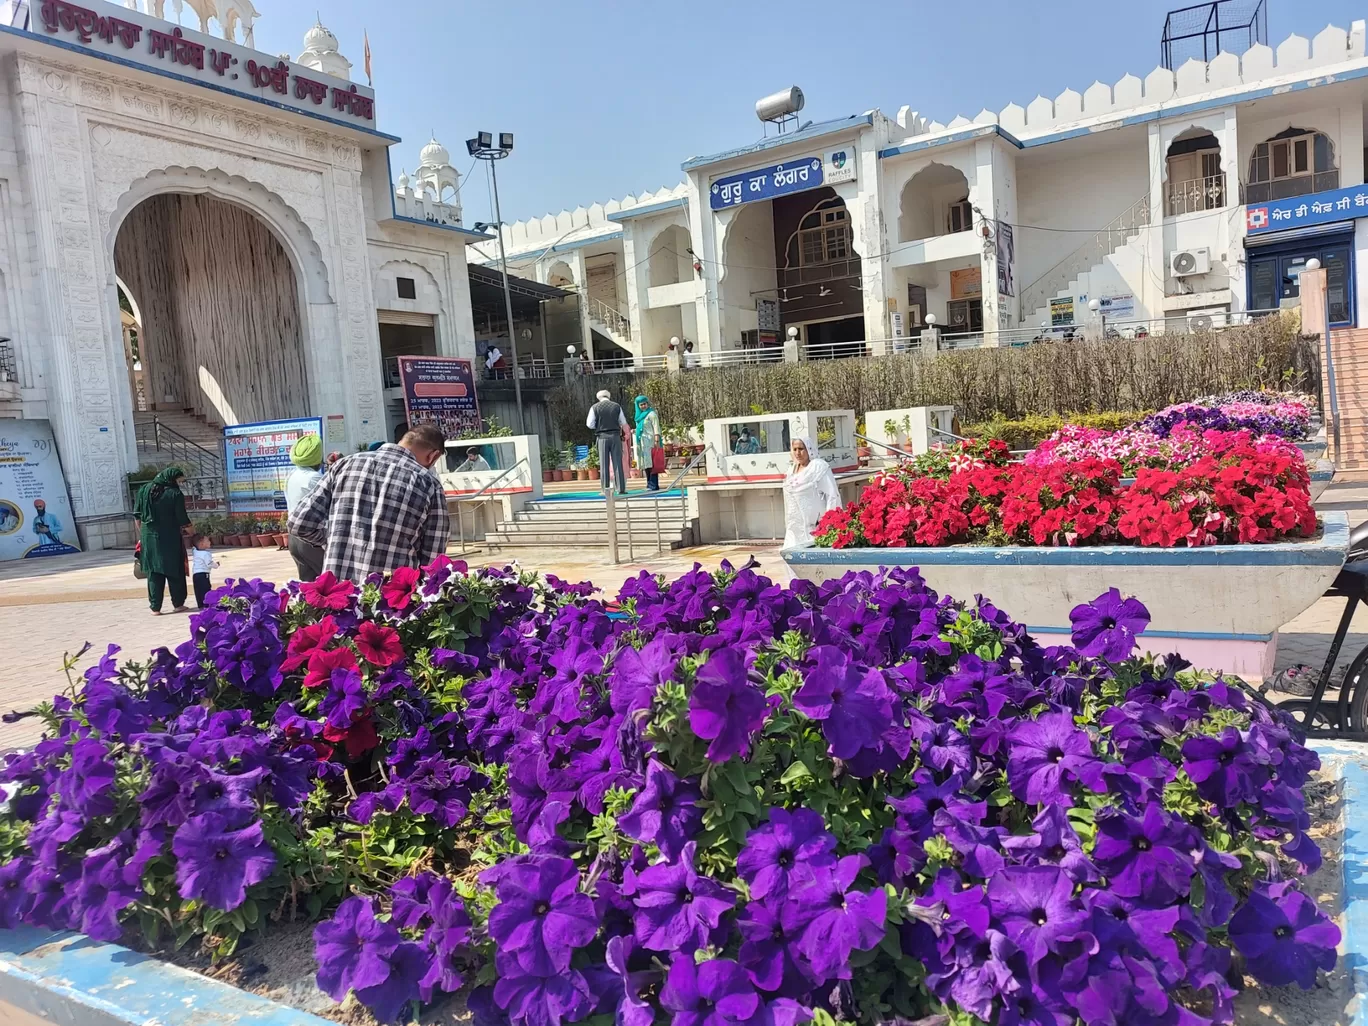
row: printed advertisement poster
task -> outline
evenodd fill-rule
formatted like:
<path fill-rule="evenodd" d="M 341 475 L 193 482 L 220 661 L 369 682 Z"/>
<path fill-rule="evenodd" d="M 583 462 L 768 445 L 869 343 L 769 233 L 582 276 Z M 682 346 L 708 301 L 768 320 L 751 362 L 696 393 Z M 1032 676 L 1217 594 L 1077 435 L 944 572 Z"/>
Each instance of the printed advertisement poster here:
<path fill-rule="evenodd" d="M 1051 325 L 1055 327 L 1072 325 L 1074 321 L 1074 298 L 1069 297 L 1051 299 L 1049 304 Z"/>
<path fill-rule="evenodd" d="M 436 424 L 448 439 L 480 432 L 481 424 L 471 361 L 456 358 L 401 356 L 397 358 L 403 388 L 407 422 L 412 426 L 428 423 Z"/>
<path fill-rule="evenodd" d="M 0 561 L 69 554 L 80 552 L 75 520 L 51 427 L 46 420 L 0 420 Z"/>
<path fill-rule="evenodd" d="M 982 293 L 981 276 L 981 268 L 974 267 L 950 271 L 950 297 L 954 300 L 980 297 Z"/>
<path fill-rule="evenodd" d="M 284 513 L 286 509 L 284 490 L 286 479 L 291 471 L 290 452 L 298 438 L 306 434 L 323 434 L 323 418 L 314 417 L 224 427 L 228 507 L 231 514 Z"/>
<path fill-rule="evenodd" d="M 1013 225 L 998 221 L 997 225 L 996 242 L 996 257 L 999 295 L 1010 297 L 1015 296 L 1014 265 L 1015 255 Z"/>
<path fill-rule="evenodd" d="M 1109 319 L 1130 319 L 1134 317 L 1135 309 L 1135 296 L 1130 294 L 1102 297 L 1099 301 L 1101 314 Z"/>

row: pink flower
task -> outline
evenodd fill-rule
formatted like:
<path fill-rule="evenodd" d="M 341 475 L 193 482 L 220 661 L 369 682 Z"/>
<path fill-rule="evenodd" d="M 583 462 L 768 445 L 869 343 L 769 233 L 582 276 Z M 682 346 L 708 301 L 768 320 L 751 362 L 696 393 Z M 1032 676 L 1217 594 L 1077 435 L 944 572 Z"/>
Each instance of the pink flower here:
<path fill-rule="evenodd" d="M 405 656 L 402 644 L 397 631 L 391 627 L 383 626 L 368 620 L 360 625 L 355 640 L 357 650 L 364 659 L 378 667 L 386 667 L 403 660 Z"/>
<path fill-rule="evenodd" d="M 325 571 L 313 582 L 305 582 L 300 585 L 300 593 L 309 604 L 317 608 L 338 611 L 346 608 L 355 592 L 355 586 L 350 580 L 340 580 L 330 571 Z"/>
<path fill-rule="evenodd" d="M 399 611 L 406 609 L 412 601 L 412 596 L 420 576 L 419 571 L 411 567 L 401 567 L 394 570 L 389 580 L 381 586 L 381 595 L 390 608 Z"/>
<path fill-rule="evenodd" d="M 290 639 L 287 658 L 281 665 L 282 671 L 289 672 L 299 668 L 310 660 L 315 651 L 321 650 L 338 634 L 337 623 L 330 614 L 315 624 L 300 627 Z"/>

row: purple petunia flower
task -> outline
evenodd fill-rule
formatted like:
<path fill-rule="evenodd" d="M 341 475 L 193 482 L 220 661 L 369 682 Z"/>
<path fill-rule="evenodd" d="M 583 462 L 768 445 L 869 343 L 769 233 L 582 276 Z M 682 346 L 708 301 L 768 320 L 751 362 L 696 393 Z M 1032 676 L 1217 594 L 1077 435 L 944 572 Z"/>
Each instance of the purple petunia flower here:
<path fill-rule="evenodd" d="M 1202 736 L 1189 739 L 1182 746 L 1183 766 L 1202 797 L 1224 808 L 1233 808 L 1241 802 L 1252 798 L 1268 776 L 1257 763 L 1249 746 L 1234 727 L 1227 727 L 1219 737 Z"/>
<path fill-rule="evenodd" d="M 631 809 L 619 818 L 619 826 L 626 835 L 641 841 L 656 844 L 667 859 L 677 858 L 688 840 L 696 833 L 702 822 L 702 811 L 695 804 L 702 796 L 698 786 L 692 780 L 682 780 L 663 764 L 653 759 L 647 764 L 645 786 L 636 796 Z"/>
<path fill-rule="evenodd" d="M 380 1023 L 399 1023 L 406 1007 L 415 1000 L 428 1000 L 431 996 L 430 987 L 425 992 L 421 985 L 432 964 L 432 956 L 426 948 L 411 942 L 401 942 L 390 953 L 379 956 L 385 966 L 386 974 L 383 980 L 370 986 L 356 988 L 356 998 L 368 1008 Z M 402 1021 L 409 1022 L 405 1016 Z"/>
<path fill-rule="evenodd" d="M 366 696 L 359 673 L 355 670 L 337 669 L 332 671 L 327 692 L 320 703 L 319 712 L 326 720 L 327 724 L 337 730 L 347 730 L 366 707 Z"/>
<path fill-rule="evenodd" d="M 108 750 L 104 743 L 98 740 L 88 738 L 76 742 L 71 751 L 71 765 L 58 779 L 57 788 L 70 807 L 86 817 L 109 815 L 115 807 L 111 792 L 114 786 L 115 766 L 108 758 Z"/>
<path fill-rule="evenodd" d="M 607 942 L 605 960 L 608 967 L 621 980 L 622 994 L 616 1012 L 615 1022 L 620 1026 L 652 1026 L 656 1012 L 649 999 L 651 992 L 660 981 L 660 973 L 652 969 L 632 969 L 633 956 L 637 949 L 631 936 L 615 936 Z"/>
<path fill-rule="evenodd" d="M 435 957 L 428 975 L 423 980 L 421 986 L 428 991 L 436 989 L 449 993 L 458 992 L 464 980 L 453 964 L 453 958 L 465 951 L 471 940 L 471 921 L 463 901 L 455 891 L 450 881 L 439 877 L 428 890 L 429 911 L 431 922 L 424 939 L 432 947 Z"/>
<path fill-rule="evenodd" d="M 419 761 L 405 781 L 410 810 L 419 815 L 429 815 L 442 827 L 453 828 L 465 818 L 471 798 L 470 790 L 466 785 L 472 773 L 469 767 L 435 755 Z"/>
<path fill-rule="evenodd" d="M 636 908 L 635 935 L 637 942 L 650 950 L 672 952 L 691 952 L 708 944 L 711 931 L 718 927 L 723 915 L 734 906 L 734 893 L 709 877 L 697 873 L 693 864 L 695 845 L 691 842 L 685 845 L 677 861 L 658 863 L 638 873 L 628 869 L 623 890 L 630 895 Z"/>
<path fill-rule="evenodd" d="M 25 878 L 36 868 L 33 859 L 28 857 L 17 857 L 0 866 L 0 928 L 12 929 L 20 925 L 22 916 L 27 906 L 31 905 L 31 898 L 25 887 Z"/>
<path fill-rule="evenodd" d="M 793 697 L 794 707 L 812 719 L 821 721 L 834 758 L 851 759 L 862 749 L 875 747 L 884 732 L 894 720 L 895 699 L 882 674 L 876 670 L 864 670 L 839 649 L 831 646 L 819 646 L 808 653 L 816 665 L 805 674 L 805 683 Z"/>
<path fill-rule="evenodd" d="M 1230 939 L 1245 958 L 1251 973 L 1264 983 L 1279 986 L 1295 982 L 1304 990 L 1315 986 L 1316 968 L 1331 970 L 1336 962 L 1336 949 L 1341 937 L 1339 928 L 1321 912 L 1306 894 L 1293 889 L 1280 893 L 1287 885 L 1276 885 L 1267 893 L 1256 892 L 1236 911 L 1229 924 Z"/>
<path fill-rule="evenodd" d="M 737 859 L 737 874 L 749 884 L 751 898 L 762 899 L 772 895 L 780 899 L 787 893 L 795 872 L 834 863 L 835 837 L 828 832 L 823 817 L 812 809 L 800 808 L 791 811 L 776 807 L 770 810 L 768 822 L 750 832 Z"/>
<path fill-rule="evenodd" d="M 119 861 L 113 852 L 97 858 L 93 851 L 86 858 L 82 867 L 72 912 L 73 918 L 79 921 L 80 931 L 97 940 L 117 942 L 123 933 L 118 920 L 120 912 L 137 901 L 143 895 L 139 881 L 127 881 L 120 870 Z"/>
<path fill-rule="evenodd" d="M 1093 601 L 1075 606 L 1070 613 L 1073 644 L 1085 656 L 1101 658 L 1113 663 L 1120 662 L 1129 657 L 1135 647 L 1137 637 L 1150 623 L 1150 615 L 1145 606 L 1136 598 L 1122 598 L 1118 589 L 1112 588 Z"/>
<path fill-rule="evenodd" d="M 1054 804 L 1046 806 L 1031 822 L 1032 832 L 1024 835 L 1010 836 L 1003 839 L 1003 847 L 1024 864 L 1057 864 L 1074 882 L 1095 881 L 1098 877 L 1098 871 L 1083 851 L 1081 841 L 1071 825 L 1063 808 Z"/>
<path fill-rule="evenodd" d="M 1142 820 L 1120 812 L 1098 816 L 1096 842 L 1093 854 L 1095 862 L 1108 879 L 1111 890 L 1120 896 L 1134 898 L 1143 897 L 1149 903 L 1170 903 L 1188 892 L 1189 882 L 1195 871 L 1191 853 L 1199 848 L 1196 831 L 1185 822 L 1164 812 L 1157 803 L 1146 807 Z"/>
<path fill-rule="evenodd" d="M 493 880 L 499 901 L 489 915 L 488 929 L 500 952 L 524 973 L 544 977 L 566 972 L 573 950 L 589 943 L 595 936 L 598 926 L 592 899 L 578 891 L 579 872 L 568 858 L 529 856 L 524 861 L 499 864 Z"/>
<path fill-rule="evenodd" d="M 1059 869 L 1052 866 L 1008 866 L 988 882 L 988 893 L 991 909 L 1006 934 L 1023 952 L 1031 963 L 1037 962 L 1062 946 L 1084 927 L 1088 917 L 1072 896 L 1073 882 Z"/>
<path fill-rule="evenodd" d="M 530 1026 L 559 1026 L 563 1022 L 579 1022 L 593 1009 L 593 1002 L 589 985 L 582 974 L 571 969 L 548 977 L 530 975 L 501 977 L 493 988 L 493 1001 L 504 1010 L 512 1021 Z"/>
<path fill-rule="evenodd" d="M 615 658 L 610 676 L 610 700 L 614 713 L 625 714 L 649 707 L 659 685 L 672 676 L 678 664 L 678 655 L 675 644 L 669 635 L 662 634 L 655 637 L 639 650 L 627 646 Z"/>
<path fill-rule="evenodd" d="M 715 649 L 698 671 L 695 685 L 689 700 L 689 723 L 696 736 L 711 741 L 706 756 L 713 762 L 724 762 L 736 754 L 745 754 L 751 736 L 762 727 L 765 721 L 768 705 L 764 693 L 748 680 L 744 654 L 737 648 Z"/>
<path fill-rule="evenodd" d="M 89 723 L 104 734 L 126 737 L 143 730 L 147 719 L 147 705 L 135 698 L 131 692 L 121 684 L 105 681 L 88 684 L 84 694 L 84 710 Z"/>
<path fill-rule="evenodd" d="M 756 986 L 767 992 L 807 990 L 813 982 L 807 974 L 799 948 L 804 928 L 811 920 L 810 910 L 797 902 L 772 899 L 766 902 L 750 902 L 736 923 L 742 938 L 738 959 Z"/>
<path fill-rule="evenodd" d="M 856 877 L 868 861 L 861 855 L 848 855 L 835 864 L 816 867 L 811 870 L 811 880 L 792 889 L 790 898 L 808 920 L 804 927 L 799 949 L 811 974 L 820 981 L 836 978 L 849 978 L 849 961 L 852 951 L 872 949 L 882 940 L 887 909 L 887 893 L 879 887 L 867 893 L 853 890 Z"/>
<path fill-rule="evenodd" d="M 1020 723 L 1009 733 L 1010 751 L 1007 767 L 1008 779 L 1014 796 L 1031 804 L 1059 804 L 1067 807 L 1074 803 L 1067 788 L 1076 780 L 1095 792 L 1106 790 L 1102 775 L 1103 763 L 1095 756 L 1088 731 L 1076 727 L 1069 712 L 1050 712 L 1035 720 Z"/>
<path fill-rule="evenodd" d="M 756 1022 L 762 1000 L 740 965 L 729 959 L 713 959 L 696 965 L 692 954 L 675 954 L 661 994 L 661 1006 L 674 1013 L 670 1026 L 735 1026 Z"/>
<path fill-rule="evenodd" d="M 181 897 L 202 899 L 206 905 L 225 911 L 232 911 L 246 901 L 246 888 L 270 877 L 276 861 L 272 848 L 265 842 L 263 826 L 259 820 L 239 829 L 231 829 L 227 818 L 215 812 L 192 817 L 178 828 L 171 844 L 178 861 L 176 877 Z"/>
<path fill-rule="evenodd" d="M 321 923 L 314 929 L 315 957 L 319 967 L 316 978 L 318 988 L 338 1002 L 344 1000 L 348 991 L 365 989 L 383 983 L 389 973 L 389 964 L 386 960 L 400 944 L 401 936 L 393 923 L 376 921 L 371 898 L 351 897 L 341 903 L 330 920 Z"/>

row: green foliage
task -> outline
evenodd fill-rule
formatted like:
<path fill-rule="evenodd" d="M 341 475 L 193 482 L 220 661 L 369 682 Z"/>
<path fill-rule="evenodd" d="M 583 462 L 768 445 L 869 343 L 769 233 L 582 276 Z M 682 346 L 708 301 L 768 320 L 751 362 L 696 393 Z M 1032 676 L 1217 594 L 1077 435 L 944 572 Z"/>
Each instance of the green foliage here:
<path fill-rule="evenodd" d="M 1294 320 L 1283 316 L 1220 332 L 1153 335 L 1143 339 L 1040 343 L 1021 347 L 951 351 L 931 357 L 903 354 L 883 357 L 776 364 L 743 364 L 694 369 L 690 373 L 614 375 L 611 386 L 629 394 L 649 394 L 665 424 L 696 424 L 706 419 L 744 415 L 754 409 L 777 411 L 852 409 L 857 412 L 927 405 L 953 405 L 965 424 L 1040 415 L 1159 409 L 1191 397 L 1250 387 L 1295 387 L 1314 392 L 1319 388 L 1319 361 L 1314 341 L 1299 336 Z M 603 381 L 585 374 L 552 391 L 548 398 L 554 418 L 566 437 L 584 437 L 584 413 Z"/>
<path fill-rule="evenodd" d="M 1066 425 L 1074 425 L 1108 431 L 1120 430 L 1144 418 L 1150 411 L 1108 411 L 1099 413 L 1032 414 L 1014 419 L 999 417 L 966 426 L 963 431 L 967 437 L 979 439 L 996 439 L 1004 441 L 1014 450 L 1030 449 Z"/>

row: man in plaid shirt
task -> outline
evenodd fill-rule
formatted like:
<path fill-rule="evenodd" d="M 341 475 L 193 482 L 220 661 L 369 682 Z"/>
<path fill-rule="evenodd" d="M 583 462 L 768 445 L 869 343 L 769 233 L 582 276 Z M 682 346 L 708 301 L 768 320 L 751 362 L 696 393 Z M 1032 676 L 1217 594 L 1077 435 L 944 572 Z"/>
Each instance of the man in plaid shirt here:
<path fill-rule="evenodd" d="M 449 519 L 443 487 L 431 468 L 445 455 L 445 438 L 434 425 L 420 425 L 408 431 L 397 444 L 385 444 L 374 451 L 356 454 L 337 462 L 288 517 L 289 530 L 304 540 L 324 547 L 324 569 L 339 578 L 361 583 L 369 573 L 425 565 L 445 551 L 449 540 Z"/>

